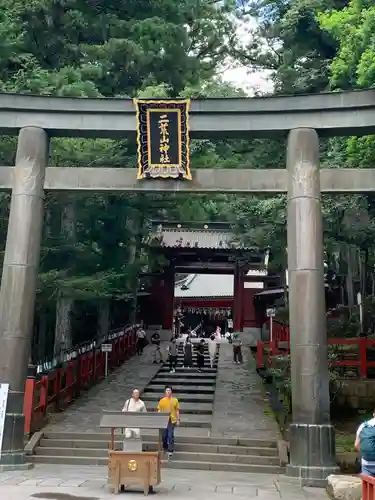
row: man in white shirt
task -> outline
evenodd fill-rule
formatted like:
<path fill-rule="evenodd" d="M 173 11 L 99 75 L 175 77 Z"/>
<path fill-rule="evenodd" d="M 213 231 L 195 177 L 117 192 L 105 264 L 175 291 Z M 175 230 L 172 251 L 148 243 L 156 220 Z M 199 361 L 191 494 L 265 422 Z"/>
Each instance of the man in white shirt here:
<path fill-rule="evenodd" d="M 354 445 L 355 448 L 360 451 L 361 455 L 361 465 L 362 473 L 371 476 L 375 476 L 375 460 L 368 460 L 363 457 L 364 452 L 366 447 L 366 455 L 372 447 L 375 453 L 375 412 L 373 414 L 373 418 L 361 424 L 358 428 Z M 366 435 L 366 442 L 364 442 L 364 435 L 361 436 L 361 432 L 365 429 Z M 362 446 L 359 445 L 362 439 Z M 374 428 L 373 430 L 368 428 Z"/>
<path fill-rule="evenodd" d="M 136 345 L 136 349 L 137 353 L 139 356 L 143 354 L 144 346 L 145 348 L 147 338 L 145 330 L 142 327 L 137 330 L 136 338 L 137 337 Z"/>
<path fill-rule="evenodd" d="M 122 410 L 124 412 L 147 412 L 145 404 L 140 398 L 140 392 L 138 389 L 134 389 L 132 393 L 132 397 L 126 401 L 124 406 Z M 125 439 L 136 438 L 140 439 L 140 429 L 132 428 L 125 428 Z"/>

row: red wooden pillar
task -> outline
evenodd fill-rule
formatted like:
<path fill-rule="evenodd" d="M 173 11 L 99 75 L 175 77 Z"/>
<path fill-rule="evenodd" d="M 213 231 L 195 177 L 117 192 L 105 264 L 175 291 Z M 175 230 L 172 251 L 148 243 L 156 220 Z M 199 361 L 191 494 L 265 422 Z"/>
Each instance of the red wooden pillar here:
<path fill-rule="evenodd" d="M 244 279 L 244 274 L 243 267 L 237 264 L 235 268 L 234 277 L 234 287 L 233 310 L 233 325 L 234 331 L 242 331 L 243 327 L 243 301 Z"/>

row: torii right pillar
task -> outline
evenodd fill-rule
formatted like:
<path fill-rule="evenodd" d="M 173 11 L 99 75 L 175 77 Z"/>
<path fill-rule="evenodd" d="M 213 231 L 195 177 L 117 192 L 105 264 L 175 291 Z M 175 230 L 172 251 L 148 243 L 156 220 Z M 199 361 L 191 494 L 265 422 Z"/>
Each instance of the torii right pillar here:
<path fill-rule="evenodd" d="M 330 405 L 327 340 L 325 312 L 324 265 L 323 254 L 323 230 L 321 204 L 319 160 L 319 139 L 315 130 L 307 128 L 290 130 L 287 149 L 288 191 L 288 239 L 289 311 L 291 361 L 292 405 L 292 423 L 289 428 L 290 456 L 290 463 L 287 467 L 287 475 L 300 479 L 305 486 L 325 486 L 327 476 L 338 471 L 335 459 L 335 438 L 330 416 Z"/>

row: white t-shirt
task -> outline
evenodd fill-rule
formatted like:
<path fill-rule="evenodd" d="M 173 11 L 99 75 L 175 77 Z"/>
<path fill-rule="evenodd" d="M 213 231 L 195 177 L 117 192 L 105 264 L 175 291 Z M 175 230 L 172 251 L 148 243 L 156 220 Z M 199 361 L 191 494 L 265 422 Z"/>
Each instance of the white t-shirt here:
<path fill-rule="evenodd" d="M 375 418 L 373 418 L 363 423 L 359 426 L 356 434 L 356 438 L 358 439 L 361 432 L 365 425 L 370 426 L 375 426 Z M 370 465 L 375 466 L 375 461 L 367 461 L 362 458 L 361 459 L 362 464 L 366 465 Z"/>
<path fill-rule="evenodd" d="M 142 339 L 146 337 L 146 335 L 145 331 L 141 329 L 141 331 L 140 329 L 137 333 L 137 337 L 138 339 Z"/>
<path fill-rule="evenodd" d="M 137 400 L 137 401 L 132 398 L 131 398 L 126 401 L 122 411 L 127 412 L 147 412 L 147 410 L 145 404 L 141 399 Z"/>

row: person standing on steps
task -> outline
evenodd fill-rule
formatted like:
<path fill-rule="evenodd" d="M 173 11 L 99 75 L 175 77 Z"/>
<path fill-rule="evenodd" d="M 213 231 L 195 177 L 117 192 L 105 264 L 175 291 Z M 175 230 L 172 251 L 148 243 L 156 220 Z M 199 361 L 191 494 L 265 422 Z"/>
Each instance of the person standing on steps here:
<path fill-rule="evenodd" d="M 202 338 L 199 344 L 198 343 L 197 352 L 197 362 L 198 372 L 202 372 L 202 370 L 204 367 L 204 362 L 205 344 L 205 340 L 203 339 Z"/>
<path fill-rule="evenodd" d="M 159 363 L 163 363 L 163 357 L 161 351 L 161 337 L 158 331 L 156 331 L 151 337 L 151 341 L 152 345 L 154 345 L 153 359 L 153 363 L 155 364 Z"/>
<path fill-rule="evenodd" d="M 142 355 L 143 353 L 143 351 L 147 341 L 146 337 L 146 333 L 144 329 L 141 326 L 137 331 L 136 337 L 137 337 L 136 345 L 136 349 L 138 356 Z"/>
<path fill-rule="evenodd" d="M 215 335 L 213 335 L 215 334 L 211 335 L 208 341 L 208 348 L 210 361 L 210 365 L 211 369 L 214 367 L 215 359 L 216 359 L 217 347 L 217 343 Z"/>
<path fill-rule="evenodd" d="M 179 402 L 177 398 L 173 397 L 172 390 L 171 386 L 165 386 L 165 393 L 164 397 L 160 399 L 158 404 L 157 411 L 161 413 L 169 413 L 169 418 L 167 428 L 163 432 L 163 449 L 165 453 L 168 453 L 168 458 L 171 458 L 174 452 L 174 442 L 175 440 L 174 435 L 175 427 L 180 424 L 180 415 Z"/>
<path fill-rule="evenodd" d="M 188 335 L 184 344 L 184 362 L 183 360 L 184 367 L 189 369 L 192 368 L 193 364 L 193 349 L 191 340 L 189 336 Z"/>
<path fill-rule="evenodd" d="M 176 338 L 173 336 L 170 341 L 168 348 L 169 360 L 170 369 L 170 373 L 175 373 L 176 368 L 177 364 L 177 347 Z"/>
<path fill-rule="evenodd" d="M 145 404 L 140 398 L 140 392 L 138 389 L 134 389 L 131 398 L 126 401 L 122 410 L 124 412 L 148 412 Z M 140 439 L 140 429 L 134 428 L 126 428 L 124 433 L 125 435 L 125 439 L 129 439 L 134 438 Z"/>
<path fill-rule="evenodd" d="M 242 349 L 242 343 L 239 337 L 239 333 L 237 333 L 233 335 L 233 344 L 232 342 L 233 350 L 233 362 L 236 364 L 242 364 L 243 362 Z"/>

